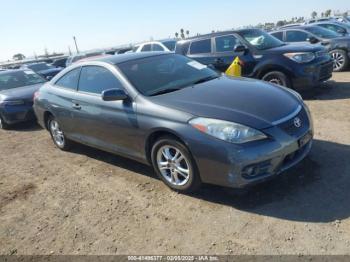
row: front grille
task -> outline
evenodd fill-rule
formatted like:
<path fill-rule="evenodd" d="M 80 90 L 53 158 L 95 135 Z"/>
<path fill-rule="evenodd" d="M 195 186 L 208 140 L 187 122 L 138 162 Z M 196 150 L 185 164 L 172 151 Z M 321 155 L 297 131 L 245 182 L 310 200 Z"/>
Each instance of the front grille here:
<path fill-rule="evenodd" d="M 278 127 L 285 131 L 288 135 L 296 137 L 300 137 L 303 134 L 309 129 L 310 125 L 309 119 L 307 114 L 304 108 L 302 108 L 300 112 L 295 116 L 288 120 L 278 125 Z M 295 124 L 295 119 L 298 118 L 299 118 L 301 122 L 301 126 L 299 127 L 298 128 Z"/>

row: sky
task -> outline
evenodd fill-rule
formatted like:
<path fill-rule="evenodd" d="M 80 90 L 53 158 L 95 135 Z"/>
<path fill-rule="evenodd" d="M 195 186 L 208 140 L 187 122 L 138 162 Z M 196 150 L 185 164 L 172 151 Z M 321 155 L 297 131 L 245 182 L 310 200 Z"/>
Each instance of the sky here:
<path fill-rule="evenodd" d="M 99 48 L 104 48 L 154 39 L 159 39 L 171 37 L 182 28 L 189 30 L 190 34 L 207 33 L 213 30 L 223 30 L 246 25 L 253 25 L 266 22 L 274 22 L 297 16 L 309 17 L 312 11 L 322 12 L 328 9 L 345 11 L 350 9 L 350 0 L 292 0 L 288 1 L 280 0 L 252 0 L 248 1 L 226 0 L 174 0 L 170 1 L 160 0 L 66 0 L 0 0 L 0 12 L 1 16 L 0 29 L 1 34 L 0 49 L 0 61 L 11 59 L 14 54 L 21 53 L 28 57 L 43 54 L 46 48 L 49 52 L 68 52 L 68 47 L 75 51 L 73 36 L 76 36 L 79 49 L 84 50 Z"/>

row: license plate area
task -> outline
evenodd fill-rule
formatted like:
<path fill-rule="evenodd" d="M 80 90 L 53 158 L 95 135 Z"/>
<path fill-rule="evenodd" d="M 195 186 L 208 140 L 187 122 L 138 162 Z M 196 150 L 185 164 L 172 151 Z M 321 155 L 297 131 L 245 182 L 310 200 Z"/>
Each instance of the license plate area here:
<path fill-rule="evenodd" d="M 312 138 L 313 137 L 311 132 L 308 132 L 308 133 L 303 136 L 303 137 L 298 140 L 298 143 L 300 148 L 307 144 Z"/>

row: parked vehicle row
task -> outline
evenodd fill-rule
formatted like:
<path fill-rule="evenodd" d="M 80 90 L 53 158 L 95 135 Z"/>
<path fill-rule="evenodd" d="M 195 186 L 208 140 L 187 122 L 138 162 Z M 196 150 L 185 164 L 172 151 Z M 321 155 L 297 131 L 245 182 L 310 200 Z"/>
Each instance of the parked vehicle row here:
<path fill-rule="evenodd" d="M 332 31 L 323 28 L 318 26 L 296 26 L 282 29 L 277 31 L 272 32 L 270 34 L 284 42 L 288 43 L 299 44 L 305 45 L 309 43 L 321 45 L 330 53 L 334 61 L 334 71 L 342 71 L 346 69 L 349 65 L 350 53 L 350 37 L 348 36 L 344 37 Z"/>
<path fill-rule="evenodd" d="M 220 32 L 191 38 L 178 42 L 176 49 L 176 53 L 185 55 L 203 64 L 212 66 L 223 73 L 231 64 L 235 57 L 239 56 L 242 61 L 242 75 L 248 77 L 259 79 L 280 85 L 296 89 L 301 89 L 317 85 L 321 82 L 328 80 L 332 75 L 333 62 L 331 58 L 322 46 L 300 45 L 287 45 L 278 39 L 259 29 L 248 29 L 244 30 Z"/>
<path fill-rule="evenodd" d="M 152 166 L 160 178 L 171 188 L 180 192 L 190 192 L 199 188 L 202 183 L 206 183 L 236 188 L 246 187 L 272 178 L 299 163 L 310 152 L 314 130 L 309 110 L 296 90 L 313 87 L 331 78 L 333 69 L 342 71 L 346 65 L 337 65 L 336 50 L 343 50 L 348 43 L 348 37 L 340 37 L 338 33 L 316 26 L 299 26 L 284 28 L 270 34 L 258 29 L 250 29 L 220 32 L 188 38 L 180 41 L 168 40 L 148 42 L 137 46 L 132 50 L 126 48 L 116 55 L 104 52 L 85 53 L 67 58 L 65 69 L 44 63 L 28 64 L 20 70 L 10 70 L 0 73 L 0 127 L 5 129 L 8 125 L 33 118 L 33 107 L 38 123 L 48 130 L 55 145 L 62 150 L 69 150 L 73 141 L 127 157 Z M 240 60 L 242 75 L 249 78 L 233 78 L 223 74 L 237 56 Z M 291 33 L 307 33 L 306 41 L 290 41 Z"/>

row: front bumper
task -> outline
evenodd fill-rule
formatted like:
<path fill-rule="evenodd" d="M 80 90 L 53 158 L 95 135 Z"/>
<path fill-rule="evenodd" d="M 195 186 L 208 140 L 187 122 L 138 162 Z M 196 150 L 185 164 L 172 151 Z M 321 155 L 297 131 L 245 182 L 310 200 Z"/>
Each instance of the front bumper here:
<path fill-rule="evenodd" d="M 332 76 L 333 68 L 333 61 L 334 60 L 331 59 L 327 60 L 312 64 L 300 66 L 294 73 L 295 77 L 292 80 L 292 82 L 293 88 L 299 90 L 306 89 L 318 86 L 320 84 L 325 81 L 329 80 Z"/>
<path fill-rule="evenodd" d="M 285 124 L 295 119 L 288 120 L 286 123 L 278 124 L 262 131 L 270 137 L 264 140 L 252 142 L 241 145 L 237 145 L 209 137 L 208 135 L 197 132 L 196 136 L 192 135 L 188 142 L 188 146 L 193 155 L 197 165 L 202 181 L 206 183 L 235 188 L 242 188 L 262 182 L 280 174 L 299 163 L 309 153 L 312 146 L 312 142 L 313 130 L 311 121 L 305 109 L 301 109 L 304 111 L 297 116 L 307 120 L 303 126 L 296 130 Z M 303 138 L 307 135 L 309 139 L 304 142 Z M 304 143 L 300 144 L 301 139 Z"/>
<path fill-rule="evenodd" d="M 35 119 L 35 115 L 31 104 L 25 105 L 18 105 L 14 106 L 10 105 L 0 105 L 0 113 L 4 121 L 8 124 L 14 124 L 22 122 L 30 121 Z"/>

